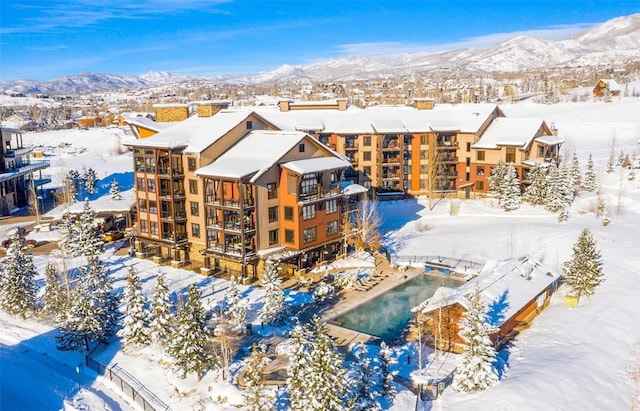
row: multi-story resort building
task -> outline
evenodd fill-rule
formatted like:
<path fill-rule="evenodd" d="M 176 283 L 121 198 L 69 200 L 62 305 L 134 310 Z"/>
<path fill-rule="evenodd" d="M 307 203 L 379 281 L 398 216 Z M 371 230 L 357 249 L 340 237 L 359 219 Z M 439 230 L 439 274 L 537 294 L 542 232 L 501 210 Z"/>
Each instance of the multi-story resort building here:
<path fill-rule="evenodd" d="M 0 215 L 6 216 L 11 214 L 13 210 L 24 208 L 29 206 L 38 207 L 37 200 L 37 194 L 40 190 L 42 185 L 51 181 L 49 177 L 42 177 L 42 170 L 50 166 L 48 160 L 30 160 L 33 150 L 32 146 L 23 146 L 22 130 L 0 126 Z M 33 176 L 37 171 L 37 179 Z M 31 200 L 37 203 L 31 205 Z"/>
<path fill-rule="evenodd" d="M 261 261 L 267 258 L 287 260 L 293 268 L 305 268 L 336 255 L 342 246 L 341 223 L 348 203 L 342 182 L 358 183 L 349 193 L 367 191 L 381 198 L 420 195 L 443 197 L 473 198 L 487 194 L 490 169 L 501 160 L 516 167 L 521 183 L 526 185 L 528 169 L 558 161 L 562 141 L 543 120 L 506 118 L 498 106 L 488 104 L 435 106 L 431 100 L 417 100 L 410 106 L 379 106 L 363 109 L 348 107 L 346 99 L 320 102 L 281 102 L 278 106 L 249 109 L 229 109 L 229 102 L 207 102 L 156 106 L 156 124 L 132 119 L 129 123 L 139 138 L 130 144 L 134 152 L 138 224 L 137 253 L 161 260 L 171 260 L 175 266 L 198 260 L 204 273 L 229 270 L 250 278 L 259 273 Z"/>

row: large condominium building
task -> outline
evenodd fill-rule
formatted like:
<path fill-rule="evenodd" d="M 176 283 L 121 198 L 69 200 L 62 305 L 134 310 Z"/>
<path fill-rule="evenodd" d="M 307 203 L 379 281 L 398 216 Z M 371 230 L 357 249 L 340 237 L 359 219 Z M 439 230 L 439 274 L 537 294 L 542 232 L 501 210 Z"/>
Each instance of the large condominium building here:
<path fill-rule="evenodd" d="M 51 181 L 49 177 L 42 177 L 42 170 L 50 166 L 48 160 L 31 160 L 32 147 L 23 145 L 22 130 L 12 128 L 0 127 L 0 215 L 6 216 L 11 214 L 13 210 L 23 208 L 31 205 L 36 207 L 40 205 L 30 203 L 36 201 L 38 189 L 44 184 Z M 33 176 L 37 171 L 37 178 Z"/>
<path fill-rule="evenodd" d="M 350 164 L 342 156 L 302 131 L 281 131 L 253 111 L 244 110 L 210 109 L 213 103 L 200 103 L 197 114 L 169 124 L 156 134 L 129 144 L 133 148 L 138 218 L 136 248 L 139 255 L 151 257 L 159 261 L 170 261 L 176 266 L 195 261 L 200 262 L 202 272 L 230 271 L 245 277 L 254 277 L 259 271 L 260 261 L 270 257 L 288 261 L 294 268 L 301 268 L 333 256 L 340 250 L 341 238 L 340 228 L 343 204 L 339 181 Z M 160 111 L 183 107 L 162 106 Z"/>

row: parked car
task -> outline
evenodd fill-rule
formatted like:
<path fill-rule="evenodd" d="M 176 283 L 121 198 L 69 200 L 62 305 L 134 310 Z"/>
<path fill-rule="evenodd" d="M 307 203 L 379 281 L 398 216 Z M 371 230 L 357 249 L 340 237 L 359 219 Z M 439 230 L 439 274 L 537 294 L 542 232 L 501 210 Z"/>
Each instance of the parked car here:
<path fill-rule="evenodd" d="M 125 237 L 125 236 L 124 232 L 120 231 L 112 231 L 105 233 L 103 236 L 103 241 L 108 242 L 119 240 Z"/>

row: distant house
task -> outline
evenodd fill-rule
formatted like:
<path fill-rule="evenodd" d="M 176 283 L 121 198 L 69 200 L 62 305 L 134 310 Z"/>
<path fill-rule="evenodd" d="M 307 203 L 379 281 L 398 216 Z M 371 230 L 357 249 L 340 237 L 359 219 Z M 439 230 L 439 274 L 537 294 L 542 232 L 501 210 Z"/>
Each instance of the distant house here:
<path fill-rule="evenodd" d="M 488 309 L 487 321 L 499 330 L 490 337 L 497 347 L 514 337 L 521 330 L 527 327 L 532 319 L 549 304 L 550 297 L 556 290 L 561 280 L 560 276 L 529 256 L 517 259 L 495 260 L 487 262 L 477 277 L 457 288 L 439 287 L 433 296 L 412 310 L 417 317 L 421 315 L 428 332 L 433 338 L 434 347 L 445 351 L 462 352 L 465 343 L 459 335 L 458 322 L 469 307 L 467 296 L 474 292 L 477 283 L 479 287 L 482 299 Z"/>
<path fill-rule="evenodd" d="M 612 97 L 619 96 L 621 92 L 621 88 L 619 84 L 615 80 L 611 79 L 600 79 L 597 83 L 593 90 L 593 97 L 605 97 L 608 89 L 608 91 Z"/>

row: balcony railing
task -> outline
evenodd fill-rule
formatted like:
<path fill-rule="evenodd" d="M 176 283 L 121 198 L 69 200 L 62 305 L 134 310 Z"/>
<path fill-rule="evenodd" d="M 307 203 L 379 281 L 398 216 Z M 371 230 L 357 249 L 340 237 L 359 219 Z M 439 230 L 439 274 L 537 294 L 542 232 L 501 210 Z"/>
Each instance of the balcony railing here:
<path fill-rule="evenodd" d="M 33 151 L 33 147 L 22 147 L 24 148 L 10 149 L 6 151 L 5 152 L 5 157 L 8 158 L 14 158 L 29 154 Z"/>
<path fill-rule="evenodd" d="M 348 151 L 354 150 L 358 150 L 359 146 L 357 142 L 346 142 L 344 146 L 344 149 Z"/>
<path fill-rule="evenodd" d="M 240 203 L 238 199 L 225 199 L 212 196 L 208 194 L 205 201 L 206 205 L 238 209 L 240 208 Z M 255 206 L 253 199 L 245 199 L 244 204 L 244 208 L 251 208 Z"/>

